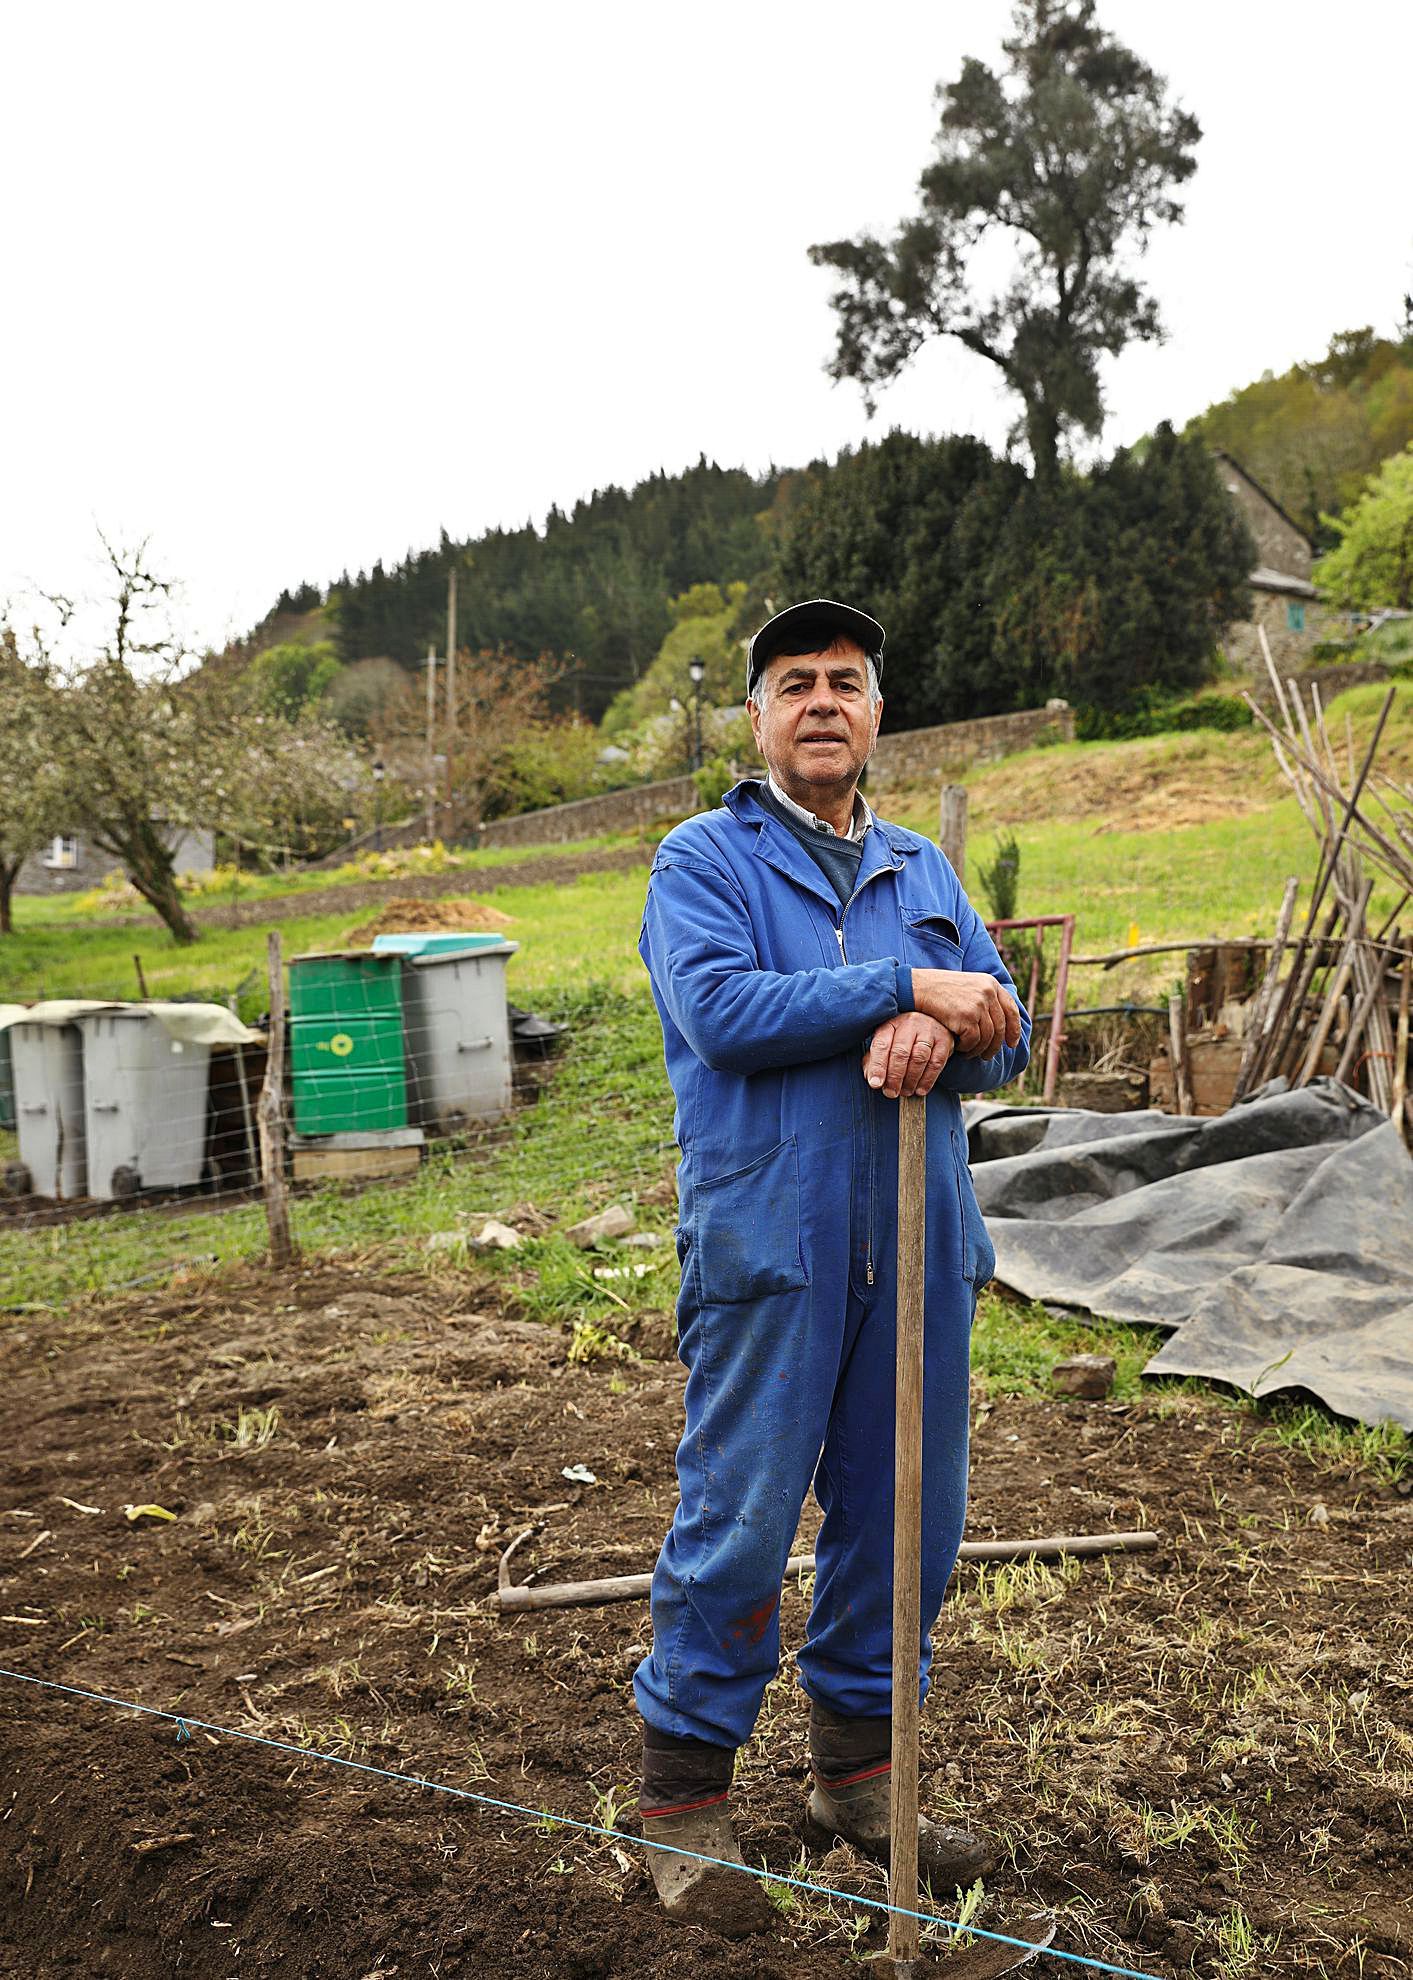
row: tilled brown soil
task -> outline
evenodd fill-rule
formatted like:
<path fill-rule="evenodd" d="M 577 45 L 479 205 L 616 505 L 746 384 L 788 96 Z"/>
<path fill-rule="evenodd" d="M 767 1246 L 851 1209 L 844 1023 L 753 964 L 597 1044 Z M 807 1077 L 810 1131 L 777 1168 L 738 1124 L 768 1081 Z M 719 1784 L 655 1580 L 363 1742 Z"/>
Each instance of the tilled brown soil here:
<path fill-rule="evenodd" d="M 10 1328 L 0 1339 L 4 1432 L 0 1494 L 0 1664 L 18 1670 L 551 1811 L 631 1829 L 637 1736 L 628 1682 L 649 1625 L 645 1604 L 502 1618 L 490 1600 L 500 1546 L 531 1525 L 514 1573 L 555 1580 L 648 1567 L 669 1516 L 681 1382 L 665 1317 L 637 1325 L 638 1360 L 569 1364 L 565 1334 L 497 1311 L 472 1279 L 362 1276 L 327 1262 L 287 1278 L 249 1272 Z M 971 1530 L 975 1536 L 1159 1526 L 1161 1552 L 1055 1570 L 961 1573 L 938 1630 L 937 1680 L 925 1719 L 924 1791 L 933 1810 L 990 1824 L 1008 1850 L 996 1900 L 1040 1899 L 1061 1910 L 1059 1945 L 1153 1973 L 1406 1976 L 1413 1971 L 1413 1666 L 1407 1640 L 1413 1509 L 1366 1477 L 1319 1471 L 1219 1404 L 1171 1394 L 1128 1406 L 1003 1401 L 978 1407 Z M 775 1933 L 741 1948 L 659 1918 L 636 1850 L 328 1765 L 2 1681 L 0 1972 L 33 1976 L 522 1976 L 524 1980 L 703 1975 L 742 1980 L 843 1976 L 884 1939 L 844 1903 L 786 1896 Z M 837 1852 L 822 1865 L 800 1861 L 804 1703 L 786 1667 L 737 1776 L 748 1856 L 882 1896 L 881 1874 Z M 803 1599 L 786 1594 L 786 1644 L 800 1640 Z M 177 1517 L 128 1519 L 123 1508 L 149 1503 Z M 591 1487 L 560 1475 L 578 1462 L 597 1474 Z"/>

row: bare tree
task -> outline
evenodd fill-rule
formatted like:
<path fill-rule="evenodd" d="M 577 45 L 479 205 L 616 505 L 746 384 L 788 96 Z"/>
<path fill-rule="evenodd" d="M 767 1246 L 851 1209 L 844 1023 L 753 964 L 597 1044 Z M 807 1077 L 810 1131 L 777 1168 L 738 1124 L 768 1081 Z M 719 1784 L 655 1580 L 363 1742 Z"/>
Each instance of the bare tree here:
<path fill-rule="evenodd" d="M 175 868 L 175 845 L 186 830 L 225 831 L 253 844 L 288 846 L 313 824 L 336 822 L 355 800 L 366 773 L 346 738 L 311 717 L 288 723 L 261 707 L 247 685 L 215 668 L 189 668 L 190 657 L 169 632 L 165 609 L 172 586 L 146 566 L 145 546 L 128 553 L 104 543 L 113 580 L 113 633 L 98 657 L 88 664 L 46 669 L 42 727 L 59 788 L 54 799 L 72 828 L 115 859 L 180 944 L 193 942 L 200 933 L 183 900 Z"/>
<path fill-rule="evenodd" d="M 456 706 L 449 724 L 443 710 L 435 732 L 436 751 L 444 756 L 445 791 L 438 793 L 438 813 L 447 832 L 473 831 L 483 818 L 520 808 L 522 779 L 533 743 L 553 745 L 568 725 L 555 721 L 550 712 L 550 693 L 562 670 L 548 656 L 529 662 L 498 653 L 462 651 L 457 660 Z M 371 724 L 372 741 L 397 783 L 407 790 L 424 788 L 427 771 L 426 715 L 423 688 L 411 678 L 404 689 L 390 698 Z"/>

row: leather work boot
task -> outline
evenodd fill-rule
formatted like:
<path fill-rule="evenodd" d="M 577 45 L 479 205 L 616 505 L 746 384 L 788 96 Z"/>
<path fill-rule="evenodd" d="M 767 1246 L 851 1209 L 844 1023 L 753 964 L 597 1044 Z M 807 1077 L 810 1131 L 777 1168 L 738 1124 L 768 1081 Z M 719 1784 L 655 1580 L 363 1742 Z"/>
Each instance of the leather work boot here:
<path fill-rule="evenodd" d="M 701 1925 L 735 1940 L 770 1930 L 775 1919 L 760 1880 L 741 1869 L 727 1869 L 724 1864 L 744 1864 L 730 1821 L 729 1804 L 723 1797 L 704 1807 L 643 1816 L 643 1835 L 649 1842 L 673 1845 L 671 1849 L 653 1848 L 647 1852 L 649 1869 L 663 1910 L 674 1919 Z M 719 1860 L 709 1864 L 696 1860 L 701 1855 Z"/>
<path fill-rule="evenodd" d="M 811 1701 L 810 1740 L 814 1785 L 808 1801 L 803 1828 L 805 1842 L 812 1848 L 828 1849 L 839 1839 L 886 1866 L 890 1853 L 891 1724 L 888 1719 L 857 1720 L 838 1717 Z M 920 1815 L 918 1829 L 918 1873 L 937 1892 L 970 1886 L 994 1873 L 998 1860 L 994 1846 L 962 1829 L 939 1824 Z"/>

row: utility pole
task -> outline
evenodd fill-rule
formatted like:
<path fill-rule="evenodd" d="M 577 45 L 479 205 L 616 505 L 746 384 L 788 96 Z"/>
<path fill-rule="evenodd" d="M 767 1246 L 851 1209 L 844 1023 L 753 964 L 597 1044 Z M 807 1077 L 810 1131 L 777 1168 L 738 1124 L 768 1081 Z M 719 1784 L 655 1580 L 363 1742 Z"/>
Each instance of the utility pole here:
<path fill-rule="evenodd" d="M 449 573 L 447 616 L 446 699 L 447 733 L 447 794 L 449 807 L 453 798 L 454 756 L 457 716 L 456 691 L 457 593 L 457 570 L 454 563 Z"/>
<path fill-rule="evenodd" d="M 436 801 L 435 734 L 436 696 L 436 653 L 434 647 L 429 647 L 427 658 L 426 703 L 426 761 L 425 784 L 426 808 L 426 836 L 429 844 L 435 839 Z"/>

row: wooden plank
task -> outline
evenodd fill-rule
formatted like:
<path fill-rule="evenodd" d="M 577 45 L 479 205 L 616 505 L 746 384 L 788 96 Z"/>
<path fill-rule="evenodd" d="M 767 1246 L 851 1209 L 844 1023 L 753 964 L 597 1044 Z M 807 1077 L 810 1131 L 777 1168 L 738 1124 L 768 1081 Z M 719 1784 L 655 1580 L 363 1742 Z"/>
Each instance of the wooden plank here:
<path fill-rule="evenodd" d="M 890 1807 L 890 1903 L 896 1908 L 890 1915 L 889 1949 L 896 1974 L 908 1975 L 920 1954 L 920 1927 L 916 1914 L 918 1890 L 918 1751 L 921 1630 L 920 1581 L 923 1420 L 923 1333 L 926 1217 L 926 1100 L 914 1097 L 899 1101 L 899 1136 L 895 1404 L 895 1493 L 893 1567 L 892 1752 Z"/>
<path fill-rule="evenodd" d="M 305 1181 L 398 1177 L 416 1173 L 423 1153 L 421 1146 L 392 1146 L 361 1149 L 295 1149 L 291 1158 L 294 1180 Z"/>

